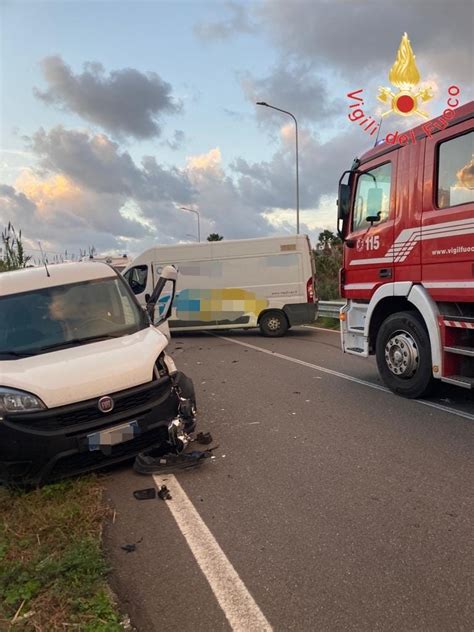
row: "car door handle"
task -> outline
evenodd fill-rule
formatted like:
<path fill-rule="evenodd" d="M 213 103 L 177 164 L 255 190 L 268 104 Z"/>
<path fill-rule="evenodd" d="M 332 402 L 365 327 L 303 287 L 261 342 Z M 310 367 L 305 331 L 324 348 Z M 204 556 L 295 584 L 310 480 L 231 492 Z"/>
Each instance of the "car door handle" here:
<path fill-rule="evenodd" d="M 390 268 L 381 268 L 383 269 L 379 269 L 379 278 L 391 278 L 392 276 L 392 269 Z"/>

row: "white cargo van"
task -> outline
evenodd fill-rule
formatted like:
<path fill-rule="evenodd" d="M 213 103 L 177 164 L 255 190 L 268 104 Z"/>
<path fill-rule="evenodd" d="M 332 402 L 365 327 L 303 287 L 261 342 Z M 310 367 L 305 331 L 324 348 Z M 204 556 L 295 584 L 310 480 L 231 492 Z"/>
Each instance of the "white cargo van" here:
<path fill-rule="evenodd" d="M 314 261 L 308 235 L 263 238 L 153 247 L 141 254 L 123 272 L 132 290 L 144 306 L 163 266 L 170 264 L 176 266 L 179 271 L 177 290 L 169 325 L 172 331 L 186 331 L 204 329 L 222 329 L 260 327 L 261 332 L 268 336 L 283 336 L 291 326 L 313 322 L 317 316 L 317 301 L 315 297 Z M 162 301 L 166 301 L 166 296 L 162 296 Z"/>
<path fill-rule="evenodd" d="M 177 370 L 172 360 L 165 352 L 169 340 L 155 327 L 169 316 L 176 282 L 176 270 L 166 266 L 154 287 L 146 311 L 139 305 L 123 277 L 107 264 L 95 262 L 78 262 L 0 273 L 0 481 L 37 483 L 87 471 L 133 457 L 145 448 L 163 440 L 178 422 L 188 432 L 193 431 L 195 398 L 191 380 Z M 169 296 L 167 304 L 162 303 L 161 315 L 155 319 L 155 306 L 163 290 Z"/>

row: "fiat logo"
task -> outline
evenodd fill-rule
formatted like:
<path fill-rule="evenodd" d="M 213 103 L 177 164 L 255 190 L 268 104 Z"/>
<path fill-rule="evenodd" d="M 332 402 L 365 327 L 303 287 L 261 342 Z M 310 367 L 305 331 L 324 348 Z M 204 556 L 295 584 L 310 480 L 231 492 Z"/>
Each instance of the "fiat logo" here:
<path fill-rule="evenodd" d="M 110 412 L 113 410 L 114 406 L 114 402 L 112 398 L 108 396 L 104 396 L 99 399 L 98 403 L 98 407 L 101 412 L 106 413 Z"/>

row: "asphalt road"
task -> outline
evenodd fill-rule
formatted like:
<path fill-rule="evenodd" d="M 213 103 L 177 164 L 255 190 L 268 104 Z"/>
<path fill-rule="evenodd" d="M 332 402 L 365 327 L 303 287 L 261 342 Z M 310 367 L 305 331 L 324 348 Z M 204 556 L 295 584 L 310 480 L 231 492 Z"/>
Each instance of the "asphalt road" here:
<path fill-rule="evenodd" d="M 220 446 L 215 458 L 197 469 L 168 478 L 171 494 L 174 480 L 177 497 L 169 501 L 135 501 L 132 490 L 154 485 L 154 478 L 136 475 L 128 466 L 114 471 L 105 480 L 116 519 L 106 530 L 106 544 L 113 568 L 112 585 L 139 632 L 166 631 L 194 632 L 228 630 L 232 627 L 249 632 L 259 629 L 310 631 L 466 631 L 474 629 L 473 492 L 474 401 L 468 393 L 443 385 L 428 404 L 399 398 L 381 388 L 373 361 L 342 355 L 337 333 L 300 327 L 281 340 L 264 339 L 256 332 L 215 335 L 183 335 L 173 339 L 169 349 L 179 367 L 193 378 L 198 394 L 199 430 L 210 430 Z M 225 574 L 230 565 L 268 627 L 247 624 L 237 584 Z M 199 558 L 199 546 L 207 547 L 210 536 L 223 555 L 213 554 L 210 569 Z M 183 527 L 190 510 L 196 511 L 205 531 L 198 531 L 194 521 Z M 120 546 L 139 541 L 135 553 L 125 553 Z M 181 507 L 181 488 L 187 504 Z"/>

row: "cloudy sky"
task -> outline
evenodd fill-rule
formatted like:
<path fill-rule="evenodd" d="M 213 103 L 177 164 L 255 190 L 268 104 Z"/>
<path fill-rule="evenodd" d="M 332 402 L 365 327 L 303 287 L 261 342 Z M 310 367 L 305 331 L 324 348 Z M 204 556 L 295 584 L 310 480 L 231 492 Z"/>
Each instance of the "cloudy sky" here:
<path fill-rule="evenodd" d="M 424 108 L 434 117 L 444 111 L 449 85 L 459 85 L 463 104 L 473 98 L 473 3 L 469 0 L 430 1 L 344 0 L 232 2 L 216 1 L 53 2 L 4 0 L 1 5 L 1 49 L 0 226 L 12 221 L 34 250 L 39 239 L 48 253 L 77 252 L 93 245 L 100 253 L 138 253 L 151 244 L 196 240 L 196 216 L 178 209 L 184 205 L 200 211 L 202 236 L 216 231 L 228 238 L 245 238 L 295 231 L 295 177 L 294 128 L 291 118 L 255 104 L 259 99 L 293 112 L 300 125 L 300 189 L 302 229 L 315 239 L 322 228 L 335 228 L 335 192 L 340 173 L 375 142 L 372 136 L 348 120 L 349 92 L 362 89 L 366 113 L 377 118 L 385 108 L 376 99 L 378 86 L 389 86 L 388 74 L 404 31 L 408 32 L 423 83 L 431 86 L 435 97 Z M 401 117 L 386 117 L 382 134 L 403 128 Z M 413 116 L 410 127 L 420 122 Z"/>

